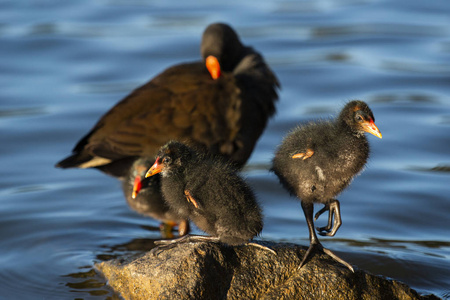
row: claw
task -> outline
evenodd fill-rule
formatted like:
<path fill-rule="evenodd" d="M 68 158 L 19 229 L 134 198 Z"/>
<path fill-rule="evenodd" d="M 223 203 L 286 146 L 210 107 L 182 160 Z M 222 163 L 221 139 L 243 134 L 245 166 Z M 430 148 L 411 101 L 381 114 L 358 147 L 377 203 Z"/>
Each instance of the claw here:
<path fill-rule="evenodd" d="M 310 240 L 310 245 L 303 258 L 298 268 L 302 268 L 310 258 L 315 250 L 319 250 L 325 253 L 331 257 L 336 261 L 346 266 L 350 270 L 354 272 L 352 266 L 340 258 L 331 251 L 323 247 L 319 241 L 316 234 L 314 229 L 313 212 L 314 210 L 313 203 L 304 202 L 302 201 L 301 203 L 308 227 Z M 339 201 L 335 199 L 331 199 L 327 205 L 316 214 L 317 217 L 325 211 L 330 209 L 330 215 L 335 214 L 335 220 L 334 225 L 331 231 L 325 235 L 334 235 L 342 222 L 341 222 L 339 206 Z M 329 224 L 331 224 L 330 217 L 329 219 Z"/>
<path fill-rule="evenodd" d="M 160 241 L 155 241 L 154 243 L 159 246 L 157 246 L 150 251 L 150 255 L 151 254 L 154 256 L 158 256 L 159 254 L 165 250 L 167 250 L 175 247 L 177 245 L 175 244 L 165 244 L 159 243 L 163 241 L 162 240 Z"/>

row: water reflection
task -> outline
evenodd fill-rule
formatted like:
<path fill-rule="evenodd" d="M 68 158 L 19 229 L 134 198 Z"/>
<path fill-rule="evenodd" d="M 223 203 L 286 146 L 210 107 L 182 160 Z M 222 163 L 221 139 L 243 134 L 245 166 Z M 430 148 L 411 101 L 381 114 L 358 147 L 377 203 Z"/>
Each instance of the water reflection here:
<path fill-rule="evenodd" d="M 115 257 L 126 254 L 132 252 L 145 252 L 149 251 L 155 247 L 155 241 L 161 240 L 161 236 L 160 238 L 139 238 L 133 239 L 127 242 L 114 245 L 102 245 L 101 247 L 104 249 L 102 254 L 97 255 L 97 258 L 101 260 L 108 260 L 107 256 L 111 257 Z M 140 228 L 153 232 L 157 232 L 158 236 L 160 233 L 160 228 L 152 226 L 141 225 Z M 176 234 L 176 229 L 172 231 Z"/>
<path fill-rule="evenodd" d="M 438 103 L 437 97 L 433 95 L 429 94 L 423 94 L 425 93 L 420 94 L 398 93 L 393 93 L 389 94 L 378 94 L 371 96 L 371 100 L 375 103 L 390 103 L 401 102 L 408 103 L 406 102 L 431 103 Z"/>
<path fill-rule="evenodd" d="M 402 240 L 396 239 L 388 240 L 390 239 L 373 238 L 369 238 L 366 240 L 355 240 L 334 238 L 327 240 L 327 243 L 334 242 L 341 243 L 345 243 L 350 246 L 360 248 L 367 247 L 380 248 L 384 248 L 392 250 L 399 249 L 407 249 L 412 247 L 419 246 L 422 248 L 440 249 L 441 248 L 449 248 L 443 250 L 450 250 L 450 243 L 450 242 L 441 241 L 425 240 Z M 444 255 L 438 257 L 445 258 L 446 256 Z M 422 250 L 426 252 L 426 249 Z"/>
<path fill-rule="evenodd" d="M 418 167 L 411 166 L 413 167 L 408 168 L 409 170 L 427 172 L 442 172 L 446 173 L 450 172 L 450 165 L 442 164 L 432 167 Z"/>
<path fill-rule="evenodd" d="M 423 75 L 427 74 L 440 75 L 450 75 L 450 65 L 446 64 L 428 63 L 419 62 L 415 61 L 405 62 L 407 61 L 401 61 L 388 60 L 380 62 L 379 69 L 384 69 L 388 70 L 406 72 L 415 73 L 419 73 Z"/>
<path fill-rule="evenodd" d="M 118 300 L 122 299 L 120 296 L 107 286 L 106 279 L 99 274 L 90 266 L 86 267 L 81 267 L 82 271 L 61 276 L 65 281 L 69 281 L 64 285 L 69 288 L 76 298 L 76 294 L 80 294 L 84 300 L 86 294 L 97 297 L 100 299 L 113 300 Z"/>
<path fill-rule="evenodd" d="M 48 35 L 55 34 L 58 32 L 58 28 L 56 24 L 54 23 L 41 23 L 39 24 L 35 24 L 31 26 L 29 33 L 29 35 L 35 36 L 38 35 Z"/>
<path fill-rule="evenodd" d="M 109 83 L 86 83 L 82 85 L 78 85 L 72 90 L 76 93 L 91 94 L 100 94 L 119 93 L 126 94 L 138 87 L 143 82 L 133 82 L 129 83 L 123 82 L 111 82 Z"/>
<path fill-rule="evenodd" d="M 404 38 L 406 36 L 428 36 L 432 37 L 439 36 L 447 36 L 447 28 L 436 26 L 415 25 L 407 24 L 381 24 L 359 23 L 361 24 L 349 25 L 319 26 L 311 29 L 311 33 L 312 37 L 318 38 L 333 37 L 351 35 L 363 35 L 365 38 L 376 35 L 391 36 L 400 36 Z"/>
<path fill-rule="evenodd" d="M 106 283 L 106 279 L 91 266 L 79 267 L 81 271 L 61 276 L 64 278 L 70 278 L 65 285 L 70 288 L 72 292 L 83 294 L 87 293 L 92 296 L 100 296 L 104 299 L 110 299 L 112 300 L 121 299 L 119 295 L 112 290 Z M 101 245 L 100 248 L 102 249 L 101 253 L 96 253 L 96 262 L 108 261 L 114 259 L 128 257 L 145 253 L 149 251 L 155 247 L 155 241 L 160 240 L 158 239 L 135 238 L 128 242 L 114 245 Z M 153 231 L 159 231 L 159 228 L 148 226 L 143 226 L 143 228 Z"/>
<path fill-rule="evenodd" d="M 23 108 L 22 108 L 0 109 L 0 118 L 19 117 L 26 116 L 43 115 L 48 113 L 47 109 L 43 107 L 25 107 Z"/>
<path fill-rule="evenodd" d="M 306 14 L 324 12 L 345 7 L 356 5 L 366 5 L 374 2 L 370 0 L 337 0 L 329 1 L 331 0 L 309 1 L 288 1 L 284 0 L 276 2 L 276 7 L 274 12 L 279 13 L 287 13 Z"/>

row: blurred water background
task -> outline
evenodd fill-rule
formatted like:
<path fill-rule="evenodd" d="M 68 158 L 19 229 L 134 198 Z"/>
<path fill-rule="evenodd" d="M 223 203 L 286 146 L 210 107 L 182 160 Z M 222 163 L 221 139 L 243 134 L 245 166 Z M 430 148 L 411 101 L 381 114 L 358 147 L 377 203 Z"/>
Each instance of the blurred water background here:
<path fill-rule="evenodd" d="M 287 131 L 298 123 L 334 115 L 347 100 L 364 99 L 373 109 L 383 140 L 370 136 L 372 154 L 367 168 L 340 197 L 343 223 L 335 238 L 322 238 L 323 243 L 351 263 L 362 269 L 403 281 L 421 293 L 433 293 L 445 299 L 450 299 L 450 24 L 450 2 L 446 0 L 358 0 L 176 1 L 113 0 L 75 1 L 3 1 L 0 5 L 0 286 L 2 299 L 111 299 L 118 298 L 92 269 L 94 263 L 120 255 L 152 248 L 154 239 L 159 239 L 158 222 L 138 215 L 127 207 L 117 180 L 94 170 L 60 170 L 53 167 L 56 162 L 69 154 L 74 145 L 106 111 L 134 88 L 144 83 L 170 65 L 199 58 L 199 44 L 203 29 L 210 23 L 220 21 L 232 24 L 244 42 L 261 51 L 282 82 L 278 112 L 260 140 L 245 170 L 245 174 L 256 191 L 265 211 L 265 227 L 260 239 L 308 245 L 308 232 L 299 202 L 287 194 L 268 170 L 273 151 Z"/>

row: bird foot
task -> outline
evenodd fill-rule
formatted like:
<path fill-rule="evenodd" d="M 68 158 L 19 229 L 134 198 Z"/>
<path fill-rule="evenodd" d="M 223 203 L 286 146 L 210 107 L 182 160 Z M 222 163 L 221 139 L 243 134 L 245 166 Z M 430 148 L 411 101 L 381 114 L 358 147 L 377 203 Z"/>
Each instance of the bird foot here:
<path fill-rule="evenodd" d="M 174 239 L 162 240 L 158 240 L 154 242 L 157 246 L 149 252 L 155 256 L 159 255 L 162 251 L 174 248 L 176 246 L 182 243 L 209 242 L 220 243 L 219 237 L 200 236 L 190 235 L 186 235 L 179 238 Z M 243 245 L 249 246 L 253 246 L 270 252 L 277 256 L 277 254 L 274 250 L 262 245 L 258 244 L 255 242 L 248 242 Z"/>
<path fill-rule="evenodd" d="M 314 251 L 321 251 L 328 255 L 336 261 L 342 264 L 348 268 L 348 269 L 354 273 L 354 270 L 352 266 L 332 252 L 331 250 L 324 248 L 320 242 L 316 242 L 318 243 L 311 243 L 302 260 L 298 268 L 299 269 L 301 269 L 312 256 Z"/>
<path fill-rule="evenodd" d="M 153 242 L 158 246 L 154 248 L 149 252 L 155 256 L 159 255 L 162 251 L 174 248 L 176 246 L 182 243 L 201 242 L 219 242 L 219 238 L 217 237 L 199 236 L 190 235 L 188 234 L 184 236 L 179 238 L 173 239 L 164 240 L 160 240 Z"/>

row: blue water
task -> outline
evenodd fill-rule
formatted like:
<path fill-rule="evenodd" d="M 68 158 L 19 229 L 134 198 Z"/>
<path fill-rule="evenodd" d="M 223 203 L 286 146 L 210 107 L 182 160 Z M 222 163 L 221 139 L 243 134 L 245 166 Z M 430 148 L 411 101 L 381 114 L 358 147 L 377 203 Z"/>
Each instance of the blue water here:
<path fill-rule="evenodd" d="M 0 1 L 0 216 L 0 287 L 2 299 L 113 299 L 117 297 L 92 269 L 94 263 L 116 256 L 150 248 L 159 237 L 158 222 L 138 215 L 127 207 L 118 181 L 94 170 L 60 170 L 53 167 L 55 162 L 68 155 L 76 141 L 84 135 L 102 114 L 134 88 L 142 84 L 170 65 L 199 58 L 200 35 L 210 22 L 225 21 L 238 31 L 244 41 L 262 52 L 282 83 L 277 115 L 270 123 L 252 155 L 245 173 L 258 195 L 267 217 L 261 239 L 308 244 L 308 233 L 299 202 L 282 189 L 274 175 L 267 171 L 274 150 L 286 132 L 300 122 L 332 116 L 350 99 L 361 99 L 369 103 L 383 136 L 381 140 L 371 136 L 372 155 L 366 169 L 340 197 L 343 224 L 334 238 L 321 238 L 325 245 L 359 268 L 403 281 L 421 293 L 431 293 L 450 299 L 450 84 L 450 2 L 446 0 L 372 1 L 368 0 L 264 1 L 146 1 L 140 0 L 48 1 Z"/>

